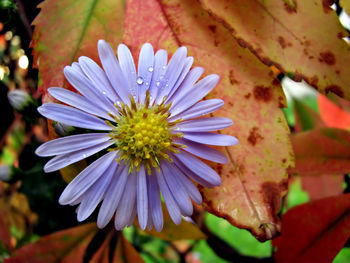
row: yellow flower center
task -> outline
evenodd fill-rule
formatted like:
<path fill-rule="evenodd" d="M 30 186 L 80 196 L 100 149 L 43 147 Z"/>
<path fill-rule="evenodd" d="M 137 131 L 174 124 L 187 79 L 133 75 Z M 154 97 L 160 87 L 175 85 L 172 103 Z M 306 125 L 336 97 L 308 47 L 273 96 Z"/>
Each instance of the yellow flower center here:
<path fill-rule="evenodd" d="M 175 143 L 177 138 L 183 137 L 183 133 L 172 133 L 173 126 L 180 121 L 168 122 L 170 104 L 165 105 L 165 97 L 160 105 L 149 106 L 150 96 L 147 90 L 145 104 L 139 104 L 135 103 L 134 98 L 130 95 L 131 106 L 123 104 L 119 105 L 114 105 L 118 108 L 120 115 L 116 116 L 109 114 L 115 119 L 117 126 L 112 125 L 114 130 L 109 135 L 115 140 L 117 147 L 110 150 L 117 150 L 121 153 L 118 161 L 125 160 L 130 166 L 130 173 L 135 167 L 138 171 L 141 164 L 145 165 L 150 175 L 152 167 L 159 168 L 159 159 L 163 158 L 171 162 L 172 161 L 167 152 L 179 153 L 178 149 L 184 146 Z"/>

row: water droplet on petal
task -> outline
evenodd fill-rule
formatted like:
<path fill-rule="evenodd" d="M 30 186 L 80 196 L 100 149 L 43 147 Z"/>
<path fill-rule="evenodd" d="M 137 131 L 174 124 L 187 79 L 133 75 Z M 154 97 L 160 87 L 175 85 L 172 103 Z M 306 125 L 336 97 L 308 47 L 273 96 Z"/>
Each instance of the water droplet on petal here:
<path fill-rule="evenodd" d="M 152 66 L 148 68 L 149 73 L 150 72 L 153 72 L 154 68 Z"/>
<path fill-rule="evenodd" d="M 164 71 L 166 68 L 165 64 L 162 68 Z"/>
<path fill-rule="evenodd" d="M 83 154 L 83 158 L 86 158 L 87 157 L 86 154 Z"/>
<path fill-rule="evenodd" d="M 148 82 L 145 83 L 147 87 L 149 84 Z"/>
<path fill-rule="evenodd" d="M 105 95 L 107 94 L 105 91 L 101 92 Z"/>
<path fill-rule="evenodd" d="M 137 77 L 136 82 L 138 82 L 136 83 L 140 85 L 143 84 L 143 78 L 141 77 Z"/>
<path fill-rule="evenodd" d="M 160 81 L 157 81 L 156 84 L 157 87 L 161 86 L 160 85 Z"/>

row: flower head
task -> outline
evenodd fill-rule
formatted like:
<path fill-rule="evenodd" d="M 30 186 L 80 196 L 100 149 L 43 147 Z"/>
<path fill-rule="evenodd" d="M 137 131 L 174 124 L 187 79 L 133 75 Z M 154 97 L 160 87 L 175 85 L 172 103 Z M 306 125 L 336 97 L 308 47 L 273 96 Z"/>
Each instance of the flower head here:
<path fill-rule="evenodd" d="M 59 138 L 41 145 L 35 152 L 41 156 L 56 156 L 45 165 L 44 170 L 48 172 L 57 170 L 101 151 L 103 155 L 92 163 L 69 183 L 59 199 L 60 204 L 78 205 L 77 214 L 78 221 L 86 220 L 102 201 L 98 214 L 97 225 L 102 228 L 115 216 L 114 222 L 117 231 L 132 224 L 137 214 L 141 229 L 156 227 L 157 232 L 163 228 L 163 219 L 160 194 L 162 195 L 171 218 L 176 224 L 180 223 L 182 215 L 189 216 L 194 212 L 191 200 L 199 204 L 203 201 L 194 181 L 206 187 L 218 186 L 221 182 L 219 175 L 211 168 L 196 157 L 220 163 L 226 163 L 227 159 L 222 153 L 205 145 L 232 146 L 238 142 L 234 137 L 211 132 L 231 126 L 232 122 L 229 118 L 203 117 L 223 106 L 223 101 L 219 99 L 202 100 L 217 84 L 219 77 L 215 74 L 207 76 L 198 81 L 203 72 L 202 68 L 198 67 L 191 69 L 193 58 L 187 56 L 187 50 L 184 46 L 177 50 L 168 63 L 166 51 L 160 50 L 154 54 L 152 45 L 147 43 L 143 45 L 140 52 L 137 73 L 131 53 L 123 43 L 118 46 L 118 60 L 109 45 L 101 39 L 98 43 L 98 51 L 103 69 L 88 57 L 80 57 L 78 62 L 64 68 L 64 75 L 80 94 L 61 88 L 53 87 L 48 90 L 53 97 L 70 106 L 54 103 L 46 103 L 37 109 L 43 116 L 63 124 L 97 131 Z"/>

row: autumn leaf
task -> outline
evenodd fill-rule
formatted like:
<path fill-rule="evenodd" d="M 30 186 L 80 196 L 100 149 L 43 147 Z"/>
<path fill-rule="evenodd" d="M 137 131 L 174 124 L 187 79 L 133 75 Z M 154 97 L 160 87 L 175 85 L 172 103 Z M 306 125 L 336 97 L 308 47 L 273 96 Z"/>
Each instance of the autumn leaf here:
<path fill-rule="evenodd" d="M 282 218 L 282 231 L 281 236 L 273 240 L 273 244 L 277 247 L 277 251 L 274 255 L 276 263 L 285 263 L 289 262 L 308 263 L 314 262 L 321 263 L 332 262 L 332 260 L 337 254 L 350 236 L 350 193 L 313 201 L 300 206 L 295 207 L 289 210 Z"/>
<path fill-rule="evenodd" d="M 136 250 L 129 241 L 127 241 L 123 235 L 120 235 L 119 242 L 118 240 L 117 246 L 113 259 L 112 263 L 122 263 L 127 262 L 125 263 L 132 262 L 143 263 L 144 261 L 137 251 Z"/>
<path fill-rule="evenodd" d="M 301 174 L 316 175 L 324 173 L 328 173 L 342 174 L 350 172 L 350 132 L 345 130 L 333 128 L 320 128 L 313 130 L 299 133 L 291 135 L 292 144 L 294 149 L 296 161 L 296 166 L 293 171 Z"/>
<path fill-rule="evenodd" d="M 211 13 L 212 17 L 224 25 L 241 46 L 246 47 L 268 66 L 274 65 L 284 73 L 292 73 L 294 80 L 299 81 L 303 79 L 323 93 L 331 91 L 342 97 L 350 99 L 350 70 L 348 66 L 350 59 L 350 46 L 342 38 L 349 35 L 341 25 L 336 14 L 330 7 L 331 1 L 286 1 L 276 0 L 268 1 L 246 0 L 234 1 L 220 0 L 216 1 L 200 0 L 203 7 Z"/>
<path fill-rule="evenodd" d="M 69 263 L 82 262 L 85 251 L 90 241 L 97 231 L 97 227 L 94 223 L 90 223 L 76 227 L 56 232 L 41 238 L 37 242 L 26 245 L 13 253 L 10 258 L 3 261 L 6 263 L 15 263 L 30 262 L 41 263 L 54 262 Z"/>
<path fill-rule="evenodd" d="M 46 94 L 47 88 L 55 86 L 63 87 L 65 83 L 63 72 L 64 66 L 69 65 L 80 56 L 84 55 L 88 56 L 98 62 L 97 47 L 97 40 L 104 39 L 114 46 L 120 43 L 123 32 L 125 5 L 124 0 L 80 0 L 76 1 L 66 0 L 48 0 L 41 3 L 38 7 L 41 8 L 41 12 L 33 22 L 35 29 L 31 46 L 33 48 L 34 60 L 34 64 L 39 70 L 41 81 L 40 90 Z M 45 96 L 44 101 L 49 100 Z"/>
<path fill-rule="evenodd" d="M 340 0 L 339 2 L 341 6 L 345 9 L 348 14 L 350 13 L 350 1 L 348 0 Z"/>
<path fill-rule="evenodd" d="M 326 97 L 320 94 L 317 98 L 318 104 L 319 106 L 320 116 L 324 122 L 327 126 L 336 128 L 345 129 L 350 129 L 350 113 L 346 112 L 342 108 L 338 106 Z"/>

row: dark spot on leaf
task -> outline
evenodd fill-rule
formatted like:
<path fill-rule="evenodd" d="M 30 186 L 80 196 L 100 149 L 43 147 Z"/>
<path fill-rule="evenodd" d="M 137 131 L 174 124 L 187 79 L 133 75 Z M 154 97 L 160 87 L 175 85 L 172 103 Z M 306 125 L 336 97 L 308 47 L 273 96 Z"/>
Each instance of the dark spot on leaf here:
<path fill-rule="evenodd" d="M 251 93 L 247 93 L 244 97 L 247 99 L 249 99 L 251 97 Z"/>
<path fill-rule="evenodd" d="M 323 62 L 323 60 L 326 64 L 330 65 L 334 65 L 336 61 L 335 58 L 334 54 L 332 52 L 328 51 L 324 52 L 321 52 L 320 55 L 320 61 Z"/>
<path fill-rule="evenodd" d="M 339 86 L 335 85 L 330 85 L 326 87 L 325 90 L 326 94 L 330 92 L 332 92 L 341 97 L 344 97 L 344 93 L 342 89 Z"/>
<path fill-rule="evenodd" d="M 209 25 L 208 27 L 210 30 L 211 31 L 215 34 L 216 32 L 216 25 Z"/>
<path fill-rule="evenodd" d="M 216 170 L 220 176 L 221 174 L 222 176 L 223 165 L 221 164 L 217 164 L 216 166 Z"/>
<path fill-rule="evenodd" d="M 337 75 L 339 75 L 341 71 L 339 70 L 337 70 L 335 71 Z"/>
<path fill-rule="evenodd" d="M 289 4 L 285 2 L 284 5 L 285 10 L 289 13 L 291 14 L 292 13 L 296 13 L 296 4 L 294 7 Z"/>
<path fill-rule="evenodd" d="M 307 47 L 311 45 L 311 42 L 309 40 L 305 40 L 305 42 L 304 43 L 306 47 L 307 45 Z"/>
<path fill-rule="evenodd" d="M 285 159 L 287 158 L 283 158 L 282 161 L 282 163 L 286 163 L 287 160 Z"/>
<path fill-rule="evenodd" d="M 340 39 L 342 39 L 346 36 L 342 33 L 344 32 L 338 32 L 337 37 Z"/>
<path fill-rule="evenodd" d="M 286 107 L 284 98 L 281 96 L 279 96 L 278 99 L 279 108 L 283 108 Z"/>
<path fill-rule="evenodd" d="M 237 84 L 241 83 L 236 79 L 235 80 L 234 72 L 235 71 L 231 70 L 229 72 L 229 77 L 231 85 Z"/>
<path fill-rule="evenodd" d="M 333 10 L 330 6 L 333 4 L 334 0 L 322 0 L 323 9 L 324 13 L 328 13 L 333 11 Z"/>
<path fill-rule="evenodd" d="M 228 105 L 232 107 L 233 105 L 234 104 L 230 101 L 229 100 Z"/>
<path fill-rule="evenodd" d="M 253 93 L 256 100 L 261 101 L 267 102 L 271 100 L 272 98 L 272 92 L 270 88 L 269 87 L 259 86 L 255 86 L 254 89 Z"/>
<path fill-rule="evenodd" d="M 258 127 L 253 127 L 250 131 L 250 133 L 247 139 L 247 140 L 250 144 L 254 146 L 259 142 L 265 138 L 259 133 L 259 131 Z"/>
<path fill-rule="evenodd" d="M 262 184 L 261 188 L 261 192 L 263 199 L 263 201 L 268 209 L 270 210 L 270 214 L 277 222 L 277 212 L 278 214 L 280 208 L 281 192 L 281 187 L 278 183 L 274 182 L 266 182 Z"/>
<path fill-rule="evenodd" d="M 280 80 L 276 78 L 274 78 L 273 82 L 272 80 L 272 85 L 276 86 L 280 86 Z"/>
<path fill-rule="evenodd" d="M 287 44 L 285 40 L 282 36 L 279 36 L 278 39 L 278 41 L 280 45 L 282 48 L 283 49 L 287 47 Z"/>
<path fill-rule="evenodd" d="M 318 82 L 318 78 L 315 74 L 312 78 L 311 76 L 310 82 L 309 80 L 310 85 L 315 86 L 317 86 Z"/>
<path fill-rule="evenodd" d="M 220 42 L 216 39 L 214 39 L 214 45 L 217 47 L 218 46 Z"/>

